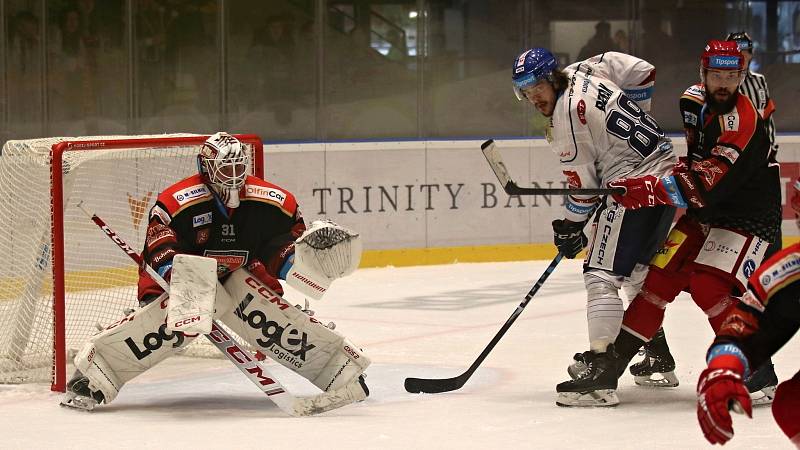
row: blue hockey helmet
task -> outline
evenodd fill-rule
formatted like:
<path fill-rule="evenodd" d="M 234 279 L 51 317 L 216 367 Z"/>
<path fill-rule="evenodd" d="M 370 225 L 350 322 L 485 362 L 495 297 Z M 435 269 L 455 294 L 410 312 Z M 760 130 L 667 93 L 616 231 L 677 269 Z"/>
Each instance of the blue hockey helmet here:
<path fill-rule="evenodd" d="M 545 48 L 538 47 L 527 50 L 518 56 L 514 61 L 512 77 L 513 86 L 515 94 L 520 101 L 524 98 L 522 91 L 525 87 L 531 86 L 542 80 L 551 80 L 552 73 L 557 67 L 557 61 L 553 54 Z"/>

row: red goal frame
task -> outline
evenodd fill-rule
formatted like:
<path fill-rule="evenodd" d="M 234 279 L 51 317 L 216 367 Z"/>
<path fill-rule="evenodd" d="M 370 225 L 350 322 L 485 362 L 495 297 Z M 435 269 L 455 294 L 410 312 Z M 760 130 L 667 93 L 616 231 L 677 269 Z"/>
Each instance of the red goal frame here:
<path fill-rule="evenodd" d="M 51 390 L 61 392 L 66 390 L 66 330 L 64 222 L 63 161 L 66 152 L 134 148 L 163 148 L 167 147 L 201 145 L 211 135 L 177 136 L 166 136 L 164 137 L 146 137 L 138 138 L 134 136 L 115 138 L 101 138 L 94 140 L 71 140 L 58 142 L 51 147 L 51 212 L 52 216 L 51 245 L 51 254 L 53 285 L 53 362 L 51 372 Z M 263 146 L 261 139 L 255 134 L 235 134 L 234 136 L 244 143 L 252 145 L 253 152 L 251 156 L 253 175 L 263 179 L 264 173 Z"/>

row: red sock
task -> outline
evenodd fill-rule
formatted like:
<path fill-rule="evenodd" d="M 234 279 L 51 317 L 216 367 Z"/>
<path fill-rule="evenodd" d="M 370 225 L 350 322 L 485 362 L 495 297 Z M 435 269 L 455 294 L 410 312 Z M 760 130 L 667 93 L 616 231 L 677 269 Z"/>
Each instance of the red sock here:
<path fill-rule="evenodd" d="M 624 313 L 622 325 L 630 332 L 640 338 L 649 341 L 655 334 L 661 325 L 664 317 L 665 309 L 659 307 L 642 297 L 641 292 L 635 298 Z"/>

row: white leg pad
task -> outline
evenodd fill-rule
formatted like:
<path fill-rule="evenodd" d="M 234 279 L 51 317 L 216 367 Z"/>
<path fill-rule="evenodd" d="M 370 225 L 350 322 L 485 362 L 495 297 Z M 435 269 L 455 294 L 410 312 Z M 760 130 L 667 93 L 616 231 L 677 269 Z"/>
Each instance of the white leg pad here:
<path fill-rule="evenodd" d="M 355 380 L 369 365 L 371 361 L 360 349 L 342 335 L 326 327 L 314 318 L 307 315 L 286 301 L 243 269 L 239 269 L 226 280 L 224 287 L 236 304 L 236 308 L 222 315 L 221 321 L 238 335 L 261 352 L 307 379 L 323 390 L 337 389 Z"/>
<path fill-rule="evenodd" d="M 75 358 L 74 362 L 77 370 L 89 379 L 89 388 L 93 391 L 102 391 L 106 403 L 113 401 L 116 397 L 123 384 L 118 378 L 115 371 L 107 363 L 97 350 L 93 342 L 90 341 L 79 351 Z"/>
<path fill-rule="evenodd" d="M 165 293 L 155 301 L 110 325 L 90 339 L 75 357 L 75 365 L 89 380 L 91 389 L 103 391 L 107 404 L 115 398 L 119 390 L 124 384 L 191 343 L 199 335 L 176 332 L 168 332 L 166 324 L 167 297 Z"/>

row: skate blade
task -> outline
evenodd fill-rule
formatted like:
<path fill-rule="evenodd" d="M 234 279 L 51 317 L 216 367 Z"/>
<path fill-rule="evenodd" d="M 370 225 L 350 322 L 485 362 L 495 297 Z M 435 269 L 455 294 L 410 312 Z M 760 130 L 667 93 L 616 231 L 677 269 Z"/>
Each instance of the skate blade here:
<path fill-rule="evenodd" d="M 752 406 L 754 407 L 771 405 L 774 399 L 777 386 L 768 386 L 760 390 L 750 394 Z"/>
<path fill-rule="evenodd" d="M 673 371 L 663 373 L 654 373 L 649 376 L 634 376 L 635 384 L 640 386 L 658 388 L 676 387 L 679 385 L 679 381 Z"/>
<path fill-rule="evenodd" d="M 88 411 L 92 411 L 95 407 L 98 404 L 96 400 L 90 397 L 87 397 L 68 392 L 63 399 L 60 404 L 63 407 L 71 408 L 81 410 Z"/>
<path fill-rule="evenodd" d="M 556 404 L 563 407 L 611 407 L 619 405 L 619 400 L 614 389 L 608 389 L 606 390 L 600 390 L 583 393 L 577 392 L 559 392 Z"/>

